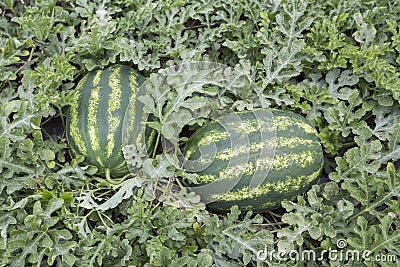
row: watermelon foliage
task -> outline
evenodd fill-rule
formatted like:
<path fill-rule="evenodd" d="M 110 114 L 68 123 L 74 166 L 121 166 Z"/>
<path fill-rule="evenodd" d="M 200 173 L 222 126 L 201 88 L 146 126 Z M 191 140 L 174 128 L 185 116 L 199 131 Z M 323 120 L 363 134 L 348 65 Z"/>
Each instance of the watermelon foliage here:
<path fill-rule="evenodd" d="M 0 266 L 322 266 L 397 266 L 400 244 L 399 202 L 400 186 L 399 162 L 400 154 L 399 70 L 400 58 L 400 7 L 397 1 L 325 0 L 240 1 L 236 0 L 164 1 L 109 0 L 105 1 L 25 1 L 1 0 L 0 6 Z M 169 125 L 165 129 L 159 127 L 163 136 L 179 136 L 179 122 L 192 119 L 191 110 L 202 101 L 221 110 L 232 108 L 238 111 L 266 105 L 281 110 L 290 110 L 308 119 L 316 127 L 325 155 L 325 164 L 319 183 L 295 199 L 282 201 L 282 208 L 254 215 L 251 211 L 242 213 L 235 206 L 225 215 L 212 214 L 201 205 L 197 196 L 182 192 L 173 198 L 169 192 L 156 196 L 155 180 L 181 182 L 180 177 L 195 181 L 196 177 L 176 168 L 180 160 L 164 154 L 143 161 L 135 150 L 127 150 L 128 159 L 142 164 L 141 173 L 117 185 L 98 178 L 98 167 L 83 162 L 83 156 L 70 157 L 64 127 L 68 107 L 78 102 L 76 85 L 87 72 L 114 64 L 129 65 L 147 77 L 162 68 L 190 61 L 217 61 L 249 75 L 257 93 L 238 85 L 242 80 L 233 83 L 241 97 L 235 99 L 212 87 L 197 89 L 190 98 L 180 99 L 185 90 L 175 91 L 162 96 L 163 107 L 175 111 L 166 117 L 162 109 L 151 110 L 156 122 L 152 126 Z M 317 260 L 299 261 L 257 257 L 259 251 L 285 252 L 312 250 L 320 257 L 323 250 L 337 249 L 338 240 L 348 244 L 337 252 L 359 251 L 370 255 L 373 259 L 345 260 L 329 258 L 326 253 Z M 145 181 L 143 177 L 153 178 L 153 186 L 140 187 Z M 194 125 L 203 125 L 208 114 L 206 109 L 203 118 L 193 121 Z M 386 256 L 387 262 L 374 261 L 376 255 Z M 154 88 L 150 93 L 157 97 L 157 92 Z M 207 98 L 201 91 L 210 93 Z"/>

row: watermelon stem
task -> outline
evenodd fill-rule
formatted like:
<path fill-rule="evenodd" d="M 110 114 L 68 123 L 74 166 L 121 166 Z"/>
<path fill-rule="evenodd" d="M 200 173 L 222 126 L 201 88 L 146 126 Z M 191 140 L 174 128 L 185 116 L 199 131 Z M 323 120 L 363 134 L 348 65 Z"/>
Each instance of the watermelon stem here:
<path fill-rule="evenodd" d="M 278 217 L 278 218 L 282 218 L 282 215 L 275 213 L 271 211 L 269 211 L 270 215 L 272 215 L 273 218 Z"/>
<path fill-rule="evenodd" d="M 180 187 L 182 188 L 185 186 L 183 185 L 182 185 L 181 181 L 179 179 L 175 179 L 175 180 Z"/>
<path fill-rule="evenodd" d="M 111 169 L 107 168 L 105 170 L 105 175 L 106 179 L 109 183 L 114 184 L 114 181 L 111 179 L 110 170 Z"/>
<path fill-rule="evenodd" d="M 159 130 L 158 132 L 155 145 L 153 150 L 152 157 L 153 158 L 155 158 L 156 151 L 159 143 L 160 136 L 161 134 Z"/>
<path fill-rule="evenodd" d="M 102 212 L 97 211 L 97 214 L 100 219 L 100 220 L 105 227 L 108 228 L 109 228 L 109 227 L 105 221 L 104 222 L 103 216 L 105 216 L 113 225 L 113 221 L 106 215 L 101 213 Z"/>
<path fill-rule="evenodd" d="M 109 195 L 112 191 L 113 190 L 106 190 L 106 191 L 97 195 L 96 196 L 96 197 L 101 198 L 101 197 Z M 104 188 L 96 188 L 98 189 L 94 189 L 93 191 L 97 191 L 104 190 Z"/>
<path fill-rule="evenodd" d="M 43 128 L 41 128 L 42 132 L 51 140 L 52 140 L 52 136 Z"/>
<path fill-rule="evenodd" d="M 161 204 L 161 201 L 158 201 L 152 208 L 150 211 L 150 214 L 152 214 L 157 207 Z"/>
<path fill-rule="evenodd" d="M 352 221 L 360 216 L 367 211 L 366 210 L 365 208 L 364 210 L 362 210 L 356 214 L 355 214 L 349 218 L 349 221 Z"/>
<path fill-rule="evenodd" d="M 353 142 L 345 143 L 342 145 L 342 149 L 345 148 L 347 148 L 353 146 L 357 144 L 354 140 Z"/>
<path fill-rule="evenodd" d="M 111 178 L 111 170 L 108 168 L 106 168 L 105 171 L 105 175 L 106 179 L 109 183 L 113 185 L 117 185 L 121 183 L 123 180 L 121 182 L 121 179 L 115 180 Z"/>
<path fill-rule="evenodd" d="M 126 179 L 130 176 L 132 176 L 131 173 L 129 173 L 127 174 L 120 179 L 121 181 L 122 179 L 122 181 Z"/>
<path fill-rule="evenodd" d="M 268 212 L 272 218 L 274 222 L 274 223 L 269 222 L 271 226 L 272 225 L 275 225 L 281 229 L 282 228 L 281 225 L 283 223 L 277 222 L 279 221 L 275 218 L 281 218 L 282 216 L 271 211 Z M 267 221 L 269 221 L 268 218 Z"/>
<path fill-rule="evenodd" d="M 61 106 L 57 106 L 59 111 L 61 121 L 64 128 L 64 129 L 66 128 L 66 124 L 64 118 L 64 114 L 62 110 Z"/>
<path fill-rule="evenodd" d="M 119 179 L 112 179 L 111 176 L 111 170 L 108 168 L 106 168 L 105 171 L 105 177 L 107 181 L 108 182 L 113 185 L 118 185 L 120 184 L 128 178 L 131 174 L 127 174 L 121 178 Z"/>

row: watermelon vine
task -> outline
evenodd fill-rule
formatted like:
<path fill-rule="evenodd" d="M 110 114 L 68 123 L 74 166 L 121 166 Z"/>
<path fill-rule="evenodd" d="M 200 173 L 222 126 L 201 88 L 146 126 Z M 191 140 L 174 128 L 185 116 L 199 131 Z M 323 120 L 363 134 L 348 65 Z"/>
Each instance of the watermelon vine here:
<path fill-rule="evenodd" d="M 147 1 L 129 0 L 81 1 L 26 1 L 0 0 L 0 266 L 347 266 L 399 266 L 400 126 L 400 31 L 399 27 L 400 5 L 395 1 L 342 0 L 306 1 L 295 0 L 269 1 L 251 0 Z M 272 210 L 243 209 L 226 202 L 222 213 L 215 210 L 195 188 L 203 188 L 206 178 L 214 182 L 211 172 L 223 172 L 228 167 L 211 165 L 201 171 L 185 168 L 185 154 L 197 155 L 196 149 L 206 129 L 215 127 L 212 139 L 217 140 L 216 121 L 229 115 L 258 110 L 269 110 L 306 121 L 317 133 L 308 135 L 292 125 L 297 137 L 286 138 L 289 132 L 278 130 L 276 148 L 297 144 L 301 152 L 294 152 L 309 168 L 293 168 L 283 156 L 279 171 L 271 167 L 269 174 L 275 177 L 284 171 L 291 172 L 290 177 L 309 176 L 319 171 L 319 180 L 301 184 L 301 192 L 282 184 L 279 188 L 293 190 Z M 256 155 L 239 142 L 231 144 L 242 149 L 233 151 L 217 142 L 214 150 L 219 159 L 227 159 L 241 151 L 249 156 L 248 162 L 257 162 Z M 268 176 L 255 175 L 252 180 L 253 186 L 268 181 Z M 201 168 L 201 157 L 187 158 L 187 163 Z M 261 143 L 249 135 L 248 143 L 254 148 Z M 308 145 L 313 145 L 318 154 L 307 155 L 311 150 Z M 218 127 L 219 137 L 223 136 L 223 130 Z"/>

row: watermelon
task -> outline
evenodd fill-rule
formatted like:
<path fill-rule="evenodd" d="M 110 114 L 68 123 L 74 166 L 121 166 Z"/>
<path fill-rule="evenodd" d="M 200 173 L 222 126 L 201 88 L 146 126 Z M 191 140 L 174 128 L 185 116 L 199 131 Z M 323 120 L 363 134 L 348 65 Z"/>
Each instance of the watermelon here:
<path fill-rule="evenodd" d="M 308 190 L 311 186 L 317 182 L 323 166 L 324 161 L 322 148 L 316 131 L 312 124 L 297 113 L 273 109 L 256 109 L 252 111 L 245 111 L 227 114 L 206 124 L 191 135 L 184 148 L 183 154 L 186 161 L 183 166 L 186 171 L 198 174 L 196 180 L 188 184 L 191 189 L 199 194 L 210 209 L 226 213 L 233 205 L 237 205 L 241 211 L 249 210 L 260 212 L 279 207 L 282 200 L 292 199 Z"/>
<path fill-rule="evenodd" d="M 129 105 L 136 102 L 138 87 L 144 82 L 144 78 L 140 74 L 130 67 L 123 65 L 112 65 L 101 69 L 97 69 L 90 72 L 81 79 L 76 88 L 78 95 L 78 100 L 76 104 L 71 106 L 68 113 L 66 125 L 67 140 L 72 155 L 83 155 L 87 164 L 89 164 L 97 166 L 100 174 L 104 174 L 109 178 L 113 176 L 119 177 L 128 174 L 129 170 L 125 161 L 122 149 L 123 145 L 123 131 L 128 134 L 135 133 L 137 137 L 141 133 L 145 132 L 150 138 L 154 138 L 154 132 L 149 132 L 142 123 L 131 119 L 129 127 L 136 127 L 139 131 L 131 129 L 124 129 L 123 127 L 125 114 L 128 107 L 132 108 L 135 105 Z M 153 142 L 149 139 L 149 143 Z"/>

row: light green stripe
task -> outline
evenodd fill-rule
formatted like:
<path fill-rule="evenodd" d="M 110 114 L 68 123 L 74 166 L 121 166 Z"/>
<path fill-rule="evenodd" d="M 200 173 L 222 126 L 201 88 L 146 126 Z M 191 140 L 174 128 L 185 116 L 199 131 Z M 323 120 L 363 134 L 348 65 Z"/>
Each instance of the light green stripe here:
<path fill-rule="evenodd" d="M 130 71 L 129 78 L 129 86 L 131 90 L 131 93 L 129 101 L 129 110 L 130 114 L 129 119 L 130 119 L 130 123 L 128 127 L 128 133 L 131 134 L 137 132 L 135 131 L 136 123 L 137 123 L 135 119 L 136 117 L 136 104 L 138 100 L 136 99 L 137 95 L 137 79 L 136 75 L 134 71 Z M 141 142 L 140 137 L 141 139 L 141 134 L 139 134 L 136 139 L 134 145 L 137 145 Z"/>
<path fill-rule="evenodd" d="M 297 127 L 301 128 L 304 133 L 309 133 L 317 135 L 317 132 L 313 126 L 312 126 L 303 119 L 295 116 L 276 116 L 272 119 L 264 120 L 246 120 L 234 122 L 230 122 L 226 123 L 229 131 L 225 130 L 222 131 L 218 130 L 211 130 L 203 135 L 197 143 L 198 146 L 206 146 L 220 141 L 229 139 L 230 137 L 229 132 L 233 130 L 237 133 L 245 134 L 247 135 L 255 132 L 272 133 L 276 130 L 277 131 L 284 131 L 290 128 Z M 206 127 L 213 128 L 209 123 Z M 214 124 L 218 123 L 217 121 L 213 122 Z"/>
<path fill-rule="evenodd" d="M 294 165 L 300 165 L 304 168 L 311 164 L 315 161 L 316 157 L 320 157 L 320 153 L 307 151 L 300 154 L 296 153 L 290 153 L 282 155 L 275 155 L 274 159 L 268 158 L 257 159 L 255 163 L 250 161 L 240 165 L 231 166 L 219 172 L 218 176 L 208 176 L 204 178 L 212 182 L 217 180 L 234 179 L 239 177 L 242 175 L 252 175 L 255 171 L 272 170 L 278 170 L 286 169 Z"/>
<path fill-rule="evenodd" d="M 315 141 L 308 139 L 302 139 L 298 137 L 280 137 L 272 139 L 261 142 L 254 143 L 249 146 L 248 145 L 244 145 L 234 149 L 230 148 L 223 151 L 217 154 L 215 158 L 222 160 L 230 160 L 231 158 L 256 152 L 262 149 L 267 149 L 265 150 L 272 149 L 293 148 L 300 146 L 311 146 Z"/>
<path fill-rule="evenodd" d="M 307 182 L 305 183 L 310 183 L 316 179 L 318 177 L 322 170 L 324 165 L 324 162 L 322 162 L 320 168 L 315 172 L 308 176 L 305 181 Z"/>
<path fill-rule="evenodd" d="M 255 165 L 251 162 L 247 162 L 247 163 L 240 165 L 236 165 L 227 167 L 227 168 L 222 171 L 221 170 L 217 176 L 211 175 L 203 175 L 199 176 L 198 181 L 205 182 L 205 181 L 212 182 L 219 180 L 232 179 L 239 178 L 244 175 L 249 175 L 253 174 L 255 170 Z"/>
<path fill-rule="evenodd" d="M 99 153 L 101 148 L 100 147 L 98 137 L 98 128 L 96 115 L 98 111 L 99 103 L 99 95 L 100 87 L 99 83 L 100 81 L 100 77 L 103 71 L 100 70 L 96 72 L 93 82 L 93 87 L 91 91 L 91 93 L 88 104 L 88 121 L 87 130 L 90 144 L 91 144 L 93 152 L 95 153 Z M 100 159 L 99 164 L 102 166 L 104 166 Z"/>
<path fill-rule="evenodd" d="M 198 147 L 192 147 L 194 146 L 190 147 L 184 154 L 185 154 L 185 159 L 190 159 L 190 158 L 197 148 Z"/>
<path fill-rule="evenodd" d="M 238 121 L 227 123 L 227 126 L 229 130 L 233 130 L 238 133 L 247 134 L 258 132 L 259 132 L 261 128 L 263 131 L 271 131 L 270 124 L 264 125 L 265 123 L 262 121 L 256 119 L 252 120 L 246 120 Z"/>
<path fill-rule="evenodd" d="M 304 123 L 299 123 L 298 126 L 299 127 L 303 129 L 304 131 L 305 132 L 311 134 L 317 135 L 318 134 L 315 128 L 314 128 L 310 125 L 308 123 L 302 122 Z"/>
<path fill-rule="evenodd" d="M 258 208 L 262 209 L 266 209 L 272 207 L 274 207 L 280 205 L 280 201 L 275 201 L 277 202 L 267 202 L 262 204 L 261 207 Z"/>
<path fill-rule="evenodd" d="M 154 147 L 155 141 L 157 137 L 157 131 L 153 129 L 149 130 L 151 131 L 149 136 L 147 140 L 146 146 L 146 150 L 150 153 L 154 152 L 153 151 L 149 151 L 151 148 L 156 149 L 156 147 Z M 146 134 L 146 129 L 144 131 Z M 145 125 L 144 127 L 146 127 Z"/>
<path fill-rule="evenodd" d="M 120 169 L 125 167 L 126 166 L 126 162 L 124 161 L 123 161 L 114 169 Z"/>
<path fill-rule="evenodd" d="M 311 125 L 304 121 L 299 118 L 295 117 L 278 116 L 274 118 L 274 122 L 277 130 L 278 131 L 286 130 L 288 127 L 292 127 L 296 126 L 303 129 L 305 133 L 317 134 L 317 132 Z"/>
<path fill-rule="evenodd" d="M 114 68 L 109 78 L 109 82 L 108 84 L 111 89 L 111 92 L 109 96 L 107 114 L 108 121 L 109 127 L 109 133 L 107 136 L 107 146 L 106 150 L 107 152 L 107 156 L 110 157 L 113 153 L 115 136 L 115 133 L 121 122 L 119 118 L 112 116 L 114 112 L 119 109 L 122 101 L 121 97 L 122 91 L 121 93 L 120 74 L 120 68 Z"/>
<path fill-rule="evenodd" d="M 213 130 L 211 130 L 211 131 L 202 136 L 200 140 L 197 143 L 198 146 L 205 146 L 209 145 L 213 143 L 216 143 L 220 141 L 228 139 L 230 137 L 229 133 L 224 131 L 224 132 Z"/>
<path fill-rule="evenodd" d="M 94 86 L 98 86 L 100 83 L 101 75 L 103 72 L 103 70 L 97 70 L 93 80 L 92 82 Z"/>
<path fill-rule="evenodd" d="M 293 192 L 301 189 L 301 185 L 302 185 L 304 181 L 311 182 L 319 176 L 321 169 L 319 169 L 310 175 L 303 175 L 295 177 L 291 177 L 287 176 L 285 180 L 274 183 L 266 183 L 250 190 L 248 187 L 241 188 L 240 190 L 228 192 L 223 194 L 217 194 L 212 196 L 211 198 L 216 201 L 226 202 L 229 201 L 237 201 L 254 198 L 262 195 L 266 195 L 271 192 L 286 193 Z"/>
<path fill-rule="evenodd" d="M 78 126 L 79 117 L 78 116 L 78 112 L 79 106 L 77 103 L 76 105 L 72 105 L 70 109 L 70 117 L 69 134 L 72 140 L 71 141 L 73 142 L 77 149 L 79 154 L 86 155 L 87 151 L 84 142 L 82 138 L 82 135 Z M 80 94 L 81 96 L 80 89 L 83 85 L 83 81 L 81 84 L 80 82 L 77 88 L 78 90 L 78 94 L 77 96 L 79 100 Z"/>
<path fill-rule="evenodd" d="M 77 85 L 75 89 L 77 93 L 76 98 L 77 102 L 76 104 L 71 106 L 70 109 L 70 117 L 69 134 L 72 140 L 78 151 L 76 151 L 77 153 L 81 155 L 85 155 L 87 154 L 87 150 L 85 144 L 85 143 L 82 137 L 83 136 L 80 128 L 79 127 L 79 110 L 80 106 L 79 106 L 81 95 L 81 91 L 84 85 L 88 78 L 88 75 L 85 75 L 80 81 Z"/>
<path fill-rule="evenodd" d="M 207 174 L 203 175 L 199 175 L 197 179 L 198 182 L 202 184 L 209 183 L 217 180 L 217 177 L 214 175 L 210 174 Z"/>
<path fill-rule="evenodd" d="M 286 169 L 293 165 L 301 165 L 302 169 L 313 163 L 316 159 L 320 157 L 320 151 L 306 151 L 302 153 L 290 153 L 282 155 L 275 155 L 274 159 L 268 158 L 257 159 L 255 163 L 257 170 L 266 170 L 264 169 L 279 170 Z"/>

